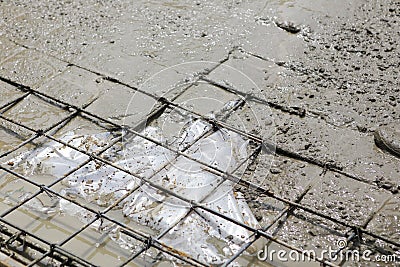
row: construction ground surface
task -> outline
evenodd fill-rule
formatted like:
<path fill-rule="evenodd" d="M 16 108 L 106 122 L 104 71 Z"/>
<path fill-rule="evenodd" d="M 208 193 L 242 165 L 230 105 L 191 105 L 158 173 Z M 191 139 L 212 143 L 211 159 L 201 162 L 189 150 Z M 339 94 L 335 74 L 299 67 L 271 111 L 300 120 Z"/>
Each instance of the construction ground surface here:
<path fill-rule="evenodd" d="M 239 244 L 235 251 L 224 254 L 216 265 L 249 266 L 317 266 L 321 264 L 337 266 L 399 266 L 400 246 L 400 157 L 377 146 L 374 134 L 383 127 L 400 124 L 400 2 L 395 0 L 381 1 L 277 0 L 167 1 L 103 1 L 99 0 L 21 1 L 0 1 L 0 265 L 9 265 L 134 266 L 208 266 L 214 264 L 206 259 L 165 245 L 162 234 L 142 230 L 115 210 L 116 205 L 102 208 L 76 199 L 74 203 L 94 215 L 86 225 L 71 215 L 58 213 L 44 215 L 31 208 L 35 198 L 44 203 L 47 196 L 70 199 L 58 193 L 67 174 L 57 177 L 44 173 L 30 173 L 11 162 L 19 155 L 49 142 L 61 142 L 60 138 L 69 131 L 98 132 L 100 128 L 112 132 L 128 128 L 138 132 L 145 125 L 161 125 L 166 137 L 181 130 L 173 123 L 159 122 L 174 110 L 181 110 L 214 126 L 235 131 L 249 142 L 249 151 L 245 170 L 236 176 L 205 165 L 220 176 L 235 182 L 234 191 L 242 194 L 260 225 L 253 227 L 190 202 L 190 209 L 214 213 L 227 223 L 236 224 L 252 233 L 252 238 Z M 117 224 L 137 245 L 123 248 L 90 225 L 99 220 Z M 289 260 L 275 256 L 265 258 L 266 249 L 317 253 L 309 260 Z M 369 252 L 368 258 L 319 257 L 322 251 L 331 248 L 341 255 L 348 251 Z M 227 116 L 217 117 L 208 116 L 232 100 L 243 101 Z M 93 161 L 110 164 L 109 159 L 100 153 L 104 152 L 79 151 Z M 30 195 L 18 195 L 22 190 Z"/>

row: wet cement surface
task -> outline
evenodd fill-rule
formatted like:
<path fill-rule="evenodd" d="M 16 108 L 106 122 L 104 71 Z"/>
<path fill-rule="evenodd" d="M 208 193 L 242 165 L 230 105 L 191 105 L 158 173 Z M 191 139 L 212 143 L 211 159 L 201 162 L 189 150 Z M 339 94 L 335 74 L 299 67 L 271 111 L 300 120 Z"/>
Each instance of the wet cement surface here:
<path fill-rule="evenodd" d="M 91 103 L 87 110 L 118 123 L 133 125 L 139 122 L 157 101 L 137 92 L 131 103 L 132 90 L 119 82 L 126 83 L 158 96 L 163 96 L 205 115 L 222 102 L 237 98 L 235 94 L 201 82 L 181 95 L 173 93 L 192 80 L 202 71 L 209 81 L 255 96 L 225 122 L 276 144 L 278 155 L 270 155 L 264 151 L 249 166 L 243 178 L 269 189 L 277 196 L 301 203 L 335 219 L 350 223 L 397 242 L 400 237 L 399 205 L 400 175 L 400 158 L 376 146 L 373 133 L 382 126 L 400 123 L 399 74 L 400 61 L 399 38 L 400 5 L 397 1 L 374 2 L 352 1 L 231 1 L 217 2 L 207 1 L 135 1 L 66 1 L 62 3 L 50 1 L 36 1 L 0 2 L 0 76 L 33 88 L 79 107 Z M 350 233 L 351 229 L 299 210 L 278 222 L 273 219 L 286 207 L 283 203 L 238 186 L 263 227 L 273 224 L 267 231 L 288 243 L 306 249 L 324 249 Z M 24 123 L 35 129 L 43 129 L 68 115 L 69 111 L 56 108 L 32 95 L 1 115 Z M 126 250 L 118 250 L 110 240 L 97 250 L 90 247 L 91 239 L 103 240 L 91 234 L 84 233 L 70 248 L 76 253 L 81 246 L 85 257 L 100 265 L 108 258 L 107 264 L 116 264 L 127 257 Z M 23 211 L 11 215 L 14 221 L 33 222 L 29 229 L 44 234 L 42 227 L 62 229 L 59 219 L 38 218 Z M 3 125 L 0 131 L 0 153 L 4 153 L 19 143 L 20 139 L 9 128 L 26 138 L 28 134 L 17 126 Z M 400 248 L 364 235 L 361 249 L 372 249 L 376 255 L 398 253 Z M 0 82 L 0 105 L 22 96 L 21 92 L 8 83 Z M 261 265 L 253 252 L 239 260 L 240 265 L 256 266 Z M 68 127 L 94 133 L 95 128 L 74 120 Z M 349 262 L 345 266 L 385 266 L 396 263 Z M 2 181 L 2 192 L 9 192 L 8 186 L 17 190 L 10 180 Z M 50 184 L 51 178 L 42 175 L 38 181 Z M 2 212 L 16 203 L 4 201 Z M 118 79 L 119 83 L 107 80 L 103 75 Z M 197 61 L 166 70 L 173 65 Z M 286 266 L 281 262 L 272 262 L 279 266 Z M 59 233 L 60 238 L 71 233 Z"/>

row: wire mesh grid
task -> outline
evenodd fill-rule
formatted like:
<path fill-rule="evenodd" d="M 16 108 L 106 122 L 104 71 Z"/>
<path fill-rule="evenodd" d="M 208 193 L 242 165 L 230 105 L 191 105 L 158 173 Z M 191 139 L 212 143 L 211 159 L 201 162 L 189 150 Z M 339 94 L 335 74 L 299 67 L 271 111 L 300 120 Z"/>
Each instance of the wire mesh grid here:
<path fill-rule="evenodd" d="M 276 232 L 268 231 L 292 217 L 323 221 L 326 228 L 340 236 L 344 236 L 348 242 L 361 239 L 366 236 L 387 243 L 399 249 L 399 242 L 366 229 L 371 217 L 361 226 L 350 221 L 339 219 L 300 203 L 309 190 L 310 186 L 294 200 L 279 196 L 268 189 L 235 172 L 245 165 L 250 166 L 261 154 L 278 154 L 322 167 L 324 171 L 331 171 L 343 174 L 352 179 L 374 186 L 369 181 L 347 174 L 338 167 L 328 162 L 319 161 L 285 149 L 261 137 L 232 126 L 224 120 L 248 102 L 254 102 L 280 109 L 282 108 L 250 94 L 245 93 L 207 78 L 212 69 L 200 74 L 195 81 L 181 91 L 179 95 L 188 90 L 197 82 L 201 81 L 236 96 L 236 104 L 219 116 L 211 117 L 192 110 L 174 101 L 177 96 L 171 99 L 152 94 L 108 76 L 89 70 L 103 79 L 127 88 L 133 92 L 142 94 L 157 101 L 156 108 L 133 127 L 118 124 L 105 117 L 97 115 L 87 109 L 94 101 L 80 107 L 6 78 L 0 77 L 2 82 L 11 86 L 20 92 L 17 97 L 7 102 L 2 102 L 0 118 L 4 129 L 12 136 L 18 137 L 13 147 L 1 152 L 0 158 L 5 159 L 17 151 L 23 149 L 30 150 L 49 142 L 54 142 L 71 149 L 84 156 L 84 161 L 53 181 L 44 183 L 22 174 L 14 167 L 14 162 L 6 161 L 0 165 L 2 179 L 17 180 L 25 188 L 30 188 L 32 193 L 21 200 L 12 200 L 2 208 L 1 220 L 1 252 L 11 256 L 29 266 L 54 264 L 55 265 L 90 266 L 100 265 L 90 257 L 82 256 L 74 248 L 73 242 L 86 239 L 87 246 L 97 249 L 103 238 L 101 231 L 98 238 L 87 232 L 95 225 L 97 229 L 111 225 L 120 227 L 119 234 L 129 238 L 131 245 L 128 250 L 118 250 L 112 244 L 110 250 L 117 254 L 120 266 L 146 264 L 146 257 L 153 257 L 152 261 L 157 262 L 157 254 L 169 255 L 170 259 L 181 264 L 209 267 L 210 263 L 163 243 L 161 239 L 192 213 L 199 214 L 206 213 L 216 216 L 226 224 L 233 224 L 250 232 L 251 236 L 236 252 L 224 261 L 223 266 L 227 266 L 241 260 L 242 256 L 248 254 L 248 249 L 254 244 L 261 240 L 289 250 L 304 253 L 304 249 L 292 245 L 277 236 Z M 90 151 L 62 140 L 56 133 L 77 118 L 111 133 L 127 133 L 161 147 L 173 153 L 175 158 L 182 157 L 201 165 L 204 172 L 209 172 L 221 178 L 218 182 L 218 187 L 227 181 L 233 181 L 238 189 L 243 188 L 252 194 L 275 202 L 280 208 L 268 224 L 258 229 L 208 206 L 181 195 L 151 179 L 172 163 L 168 162 L 154 172 L 150 178 L 146 178 L 104 156 L 123 141 L 124 136 L 116 134 L 112 136 L 108 143 L 96 151 Z M 188 114 L 212 127 L 191 143 L 193 143 L 213 132 L 225 129 L 238 134 L 243 138 L 250 141 L 253 146 L 252 152 L 232 171 L 228 172 L 196 158 L 185 152 L 190 145 L 181 150 L 142 133 L 143 127 L 160 117 L 167 109 L 176 109 Z M 140 180 L 140 184 L 124 192 L 117 200 L 102 208 L 97 205 L 68 197 L 59 191 L 63 180 L 90 164 L 98 164 L 111 167 L 116 170 Z M 188 205 L 189 209 L 180 219 L 162 232 L 154 233 L 142 229 L 115 215 L 114 209 L 144 185 L 153 188 L 168 196 Z M 85 210 L 87 219 L 85 224 L 71 220 L 71 225 L 64 219 L 58 218 L 58 231 L 63 233 L 63 240 L 52 238 L 52 229 L 33 231 L 32 228 L 41 229 L 37 224 L 23 226 L 12 218 L 17 211 L 33 221 L 48 220 L 48 217 L 40 218 L 29 213 L 31 201 L 50 201 L 55 198 L 63 200 L 70 204 Z M 43 121 L 44 128 L 38 129 L 29 125 L 29 121 L 19 122 L 14 117 L 13 112 L 20 103 L 33 100 L 41 103 L 40 108 L 51 107 L 44 112 L 55 110 L 57 120 L 53 122 Z M 326 266 L 337 266 L 326 258 L 309 255 L 314 260 Z M 303 112 L 288 110 L 293 115 L 304 116 Z M 83 68 L 72 64 L 74 67 Z"/>

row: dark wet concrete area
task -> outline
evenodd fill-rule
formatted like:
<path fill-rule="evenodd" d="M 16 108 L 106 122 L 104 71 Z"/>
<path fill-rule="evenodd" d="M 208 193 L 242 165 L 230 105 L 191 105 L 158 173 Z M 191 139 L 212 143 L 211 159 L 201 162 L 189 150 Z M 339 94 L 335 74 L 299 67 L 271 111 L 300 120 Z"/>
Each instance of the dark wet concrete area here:
<path fill-rule="evenodd" d="M 44 239 L 31 241 L 43 244 L 60 242 L 76 233 L 72 239 L 58 245 L 84 261 L 75 261 L 76 265 L 118 266 L 126 262 L 131 266 L 181 266 L 187 260 L 186 265 L 221 265 L 228 262 L 233 266 L 309 266 L 310 262 L 277 259 L 262 261 L 257 255 L 262 248 L 312 250 L 318 253 L 329 248 L 337 249 L 339 240 L 347 242 L 342 251 L 371 251 L 373 260 L 357 259 L 331 260 L 326 254 L 323 260 L 336 266 L 398 266 L 400 254 L 400 149 L 400 72 L 400 3 L 396 1 L 280 1 L 276 0 L 174 1 L 23 1 L 0 1 L 0 205 L 1 227 L 8 220 L 10 231 L 26 231 Z M 121 213 L 119 204 L 107 211 L 106 226 L 117 220 L 146 241 L 135 239 L 124 230 L 99 230 L 104 221 L 93 222 L 99 229 L 86 228 L 77 234 L 82 223 L 71 213 L 42 214 L 28 211 L 38 203 L 52 203 L 41 185 L 49 186 L 58 179 L 52 170 L 29 172 L 13 163 L 16 157 L 54 140 L 42 135 L 43 131 L 60 138 L 71 132 L 77 135 L 94 135 L 100 132 L 113 133 L 129 126 L 141 131 L 146 124 L 162 130 L 165 143 L 177 148 L 175 141 L 185 129 L 187 120 L 215 123 L 212 131 L 227 129 L 237 131 L 246 143 L 248 159 L 236 174 L 242 181 L 235 181 L 234 191 L 245 199 L 258 223 L 251 231 L 262 231 L 239 243 L 226 239 L 209 241 L 220 249 L 221 261 L 180 251 L 147 238 L 155 238 L 163 232 L 144 225 Z M 40 252 L 23 256 L 39 265 L 59 265 L 65 255 L 58 251 L 52 264 L 50 255 Z M 10 234 L 0 230 L 0 263 L 11 252 L 5 242 Z M 17 207 L 27 192 L 31 194 L 43 190 L 30 201 Z M 61 180 L 52 188 L 59 193 L 65 185 Z M 85 200 L 92 211 L 100 210 L 96 203 Z M 217 117 L 218 112 L 225 112 L 234 106 L 229 115 Z M 17 176 L 26 175 L 36 186 Z M 107 146 L 117 137 L 110 134 Z M 174 236 L 172 230 L 161 239 Z M 106 164 L 95 158 L 100 167 Z M 93 211 L 89 219 L 97 217 Z"/>

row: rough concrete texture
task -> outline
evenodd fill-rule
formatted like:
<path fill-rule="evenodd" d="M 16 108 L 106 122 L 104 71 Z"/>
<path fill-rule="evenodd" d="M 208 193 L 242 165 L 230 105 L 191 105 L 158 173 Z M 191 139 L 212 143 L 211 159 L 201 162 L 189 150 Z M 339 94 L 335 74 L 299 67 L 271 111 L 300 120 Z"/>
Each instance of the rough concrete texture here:
<path fill-rule="evenodd" d="M 398 244 L 400 239 L 399 205 L 400 175 L 400 157 L 377 146 L 374 139 L 374 132 L 386 125 L 400 126 L 400 74 L 400 3 L 394 0 L 382 1 L 308 1 L 304 0 L 284 1 L 229 0 L 219 1 L 79 1 L 0 1 L 0 78 L 0 107 L 24 94 L 17 87 L 4 79 L 29 87 L 71 104 L 86 108 L 91 112 L 120 124 L 137 125 L 158 102 L 150 96 L 138 92 L 132 97 L 136 87 L 154 96 L 163 97 L 203 115 L 219 109 L 227 101 L 238 98 L 237 93 L 249 98 L 245 104 L 224 121 L 229 125 L 259 137 L 273 146 L 272 152 L 264 149 L 251 160 L 242 178 L 269 190 L 272 196 L 238 185 L 237 190 L 243 193 L 259 222 L 272 235 L 302 249 L 324 250 L 342 238 L 350 238 L 347 249 L 371 250 L 374 255 L 400 255 Z M 54 106 L 35 96 L 31 95 L 14 106 L 1 110 L 2 115 L 39 130 L 44 129 L 68 116 L 69 110 Z M 21 128 L 2 121 L 0 129 L 0 155 L 8 151 L 30 136 Z M 275 197 L 296 202 L 333 219 L 329 220 L 300 209 L 290 210 L 282 217 L 276 217 L 289 206 Z M 397 266 L 398 262 L 331 261 L 344 266 Z M 255 251 L 248 248 L 247 254 L 238 258 L 238 265 L 259 266 Z M 66 127 L 90 132 L 95 128 L 75 119 Z M 383 237 L 385 241 L 367 234 L 354 238 L 354 226 Z M 120 254 L 126 259 L 126 251 L 118 252 L 118 248 L 112 247 L 100 252 Z M 185 91 L 186 86 L 197 80 L 199 73 L 204 73 L 202 79 Z M 95 253 L 95 263 L 104 263 L 104 258 Z M 118 264 L 115 254 L 107 263 Z M 282 261 L 268 262 L 281 267 Z M 270 241 L 262 237 L 262 245 Z"/>

